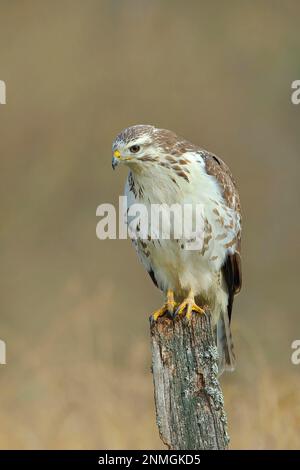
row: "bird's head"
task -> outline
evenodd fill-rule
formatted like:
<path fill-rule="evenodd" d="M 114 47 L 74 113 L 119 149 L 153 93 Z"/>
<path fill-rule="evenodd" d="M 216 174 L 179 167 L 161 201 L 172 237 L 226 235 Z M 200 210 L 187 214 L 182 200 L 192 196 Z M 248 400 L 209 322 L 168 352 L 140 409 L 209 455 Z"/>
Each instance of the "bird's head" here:
<path fill-rule="evenodd" d="M 113 156 L 112 157 L 112 166 L 114 170 L 121 161 L 131 167 L 138 167 L 143 162 L 145 158 L 150 157 L 153 153 L 155 149 L 154 142 L 154 133 L 155 127 L 150 125 L 136 125 L 127 128 L 120 132 L 114 141 L 112 147 Z"/>
<path fill-rule="evenodd" d="M 157 164 L 165 153 L 169 152 L 172 146 L 177 140 L 177 136 L 173 132 L 162 129 L 158 129 L 151 125 L 136 125 L 124 129 L 115 139 L 112 146 L 112 166 L 114 170 L 120 162 L 127 164 L 133 171 L 141 171 L 150 165 Z"/>

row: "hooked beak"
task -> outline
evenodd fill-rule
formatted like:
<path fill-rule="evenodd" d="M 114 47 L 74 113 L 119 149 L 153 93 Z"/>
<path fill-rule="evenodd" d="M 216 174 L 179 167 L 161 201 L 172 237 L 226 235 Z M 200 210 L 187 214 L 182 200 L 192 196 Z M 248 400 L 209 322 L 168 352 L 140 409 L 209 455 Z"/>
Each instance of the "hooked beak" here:
<path fill-rule="evenodd" d="M 112 161 L 112 165 L 113 171 L 119 163 L 121 161 L 125 161 L 132 160 L 132 158 L 130 156 L 126 157 L 122 157 L 119 151 L 117 150 L 116 149 L 113 153 Z"/>

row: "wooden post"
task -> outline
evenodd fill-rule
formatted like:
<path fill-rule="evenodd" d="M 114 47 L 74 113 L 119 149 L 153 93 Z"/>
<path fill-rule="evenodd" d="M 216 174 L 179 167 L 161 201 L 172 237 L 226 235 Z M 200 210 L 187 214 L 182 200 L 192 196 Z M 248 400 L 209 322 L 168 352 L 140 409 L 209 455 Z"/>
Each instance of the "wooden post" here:
<path fill-rule="evenodd" d="M 218 368 L 217 364 L 218 354 L 215 344 L 211 326 L 210 315 L 207 311 L 204 315 L 194 314 L 189 324 L 184 316 L 177 316 L 174 321 L 166 316 L 161 317 L 157 322 L 151 324 L 152 360 L 152 366 L 157 423 L 162 441 L 172 450 L 228 449 L 229 437 L 227 433 L 227 421 L 225 412 L 222 392 L 218 380 Z"/>

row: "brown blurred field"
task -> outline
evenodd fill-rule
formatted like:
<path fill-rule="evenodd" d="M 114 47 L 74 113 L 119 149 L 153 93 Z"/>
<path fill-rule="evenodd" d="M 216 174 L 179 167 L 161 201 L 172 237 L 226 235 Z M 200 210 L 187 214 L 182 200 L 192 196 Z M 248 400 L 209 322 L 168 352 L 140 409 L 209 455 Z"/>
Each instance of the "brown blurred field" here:
<path fill-rule="evenodd" d="M 300 366 L 291 365 L 291 342 L 300 337 L 299 304 L 299 236 L 300 106 L 291 105 L 291 82 L 300 78 L 300 4 L 297 0 L 221 1 L 46 0 L 0 1 L 1 15 L 0 44 L 0 78 L 7 84 L 7 106 L 0 106 L 1 304 L 0 338 L 7 343 L 7 365 L 0 366 L 0 449 L 162 448 L 155 425 L 150 362 L 148 316 L 161 302 L 161 297 L 137 260 L 129 241 L 100 241 L 95 237 L 96 207 L 103 202 L 116 202 L 123 189 L 126 171 L 111 171 L 111 142 L 118 131 L 131 124 L 148 123 L 172 129 L 222 156 L 229 163 L 239 184 L 244 216 L 243 251 L 244 287 L 235 304 L 233 320 L 238 365 L 237 372 L 222 379 L 230 426 L 231 448 L 300 448 Z"/>

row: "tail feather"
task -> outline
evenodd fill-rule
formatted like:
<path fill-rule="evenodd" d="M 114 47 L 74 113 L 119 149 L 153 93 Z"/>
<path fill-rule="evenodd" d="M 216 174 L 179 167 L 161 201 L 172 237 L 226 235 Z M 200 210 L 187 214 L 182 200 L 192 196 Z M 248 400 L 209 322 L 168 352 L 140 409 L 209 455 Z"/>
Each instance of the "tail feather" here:
<path fill-rule="evenodd" d="M 218 362 L 219 370 L 219 376 L 225 371 L 234 371 L 236 362 L 234 351 L 234 347 L 231 332 L 229 320 L 227 312 L 221 312 L 220 316 L 217 323 L 215 332 L 216 338 L 216 343 L 218 351 L 219 357 L 219 364 Z"/>

